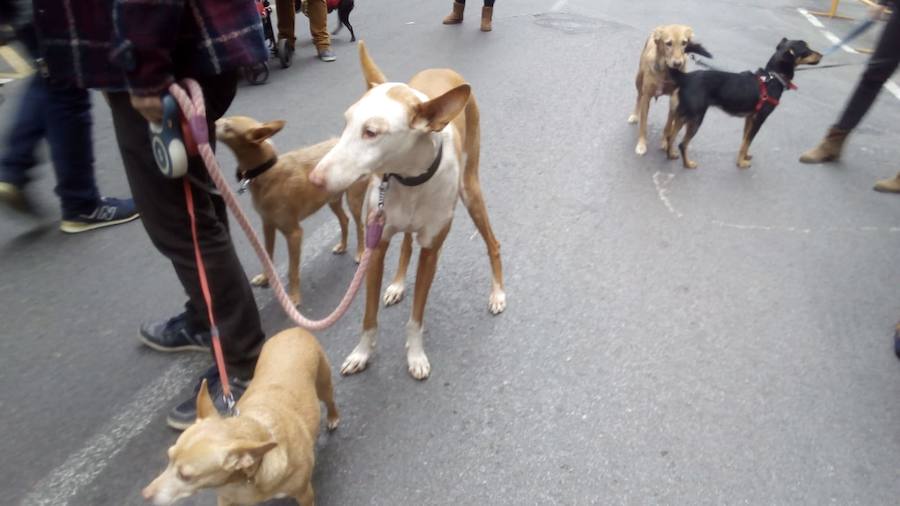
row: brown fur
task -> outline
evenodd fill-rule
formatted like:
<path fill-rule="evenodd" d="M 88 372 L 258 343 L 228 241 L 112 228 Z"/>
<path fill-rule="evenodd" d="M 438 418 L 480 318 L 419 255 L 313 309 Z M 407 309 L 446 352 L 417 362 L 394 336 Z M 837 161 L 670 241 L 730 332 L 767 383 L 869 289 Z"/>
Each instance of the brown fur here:
<path fill-rule="evenodd" d="M 686 48 L 693 38 L 693 29 L 685 25 L 664 25 L 656 28 L 647 40 L 641 53 L 638 72 L 636 78 L 637 98 L 634 111 L 628 119 L 629 124 L 639 122 L 639 138 L 635 150 L 640 156 L 646 153 L 648 114 L 651 100 L 663 95 L 671 96 L 674 90 L 674 84 L 668 76 L 667 67 L 686 69 L 687 63 Z M 670 112 L 664 131 L 665 133 L 671 126 L 673 119 Z M 662 145 L 663 149 L 669 150 L 664 138 Z"/>
<path fill-rule="evenodd" d="M 165 471 L 143 490 L 144 497 L 158 504 L 167 504 L 206 488 L 216 489 L 220 506 L 257 503 L 277 497 L 292 497 L 304 506 L 313 506 L 314 493 L 311 481 L 315 460 L 314 450 L 320 427 L 320 401 L 326 404 L 329 431 L 337 428 L 340 416 L 334 403 L 330 365 L 316 338 L 305 330 L 293 328 L 281 332 L 267 341 L 258 360 L 253 381 L 237 404 L 238 416 L 223 418 L 217 413 L 204 382 L 198 395 L 197 404 L 198 420 L 182 434 L 168 452 L 169 462 Z"/>
<path fill-rule="evenodd" d="M 266 249 L 270 259 L 274 259 L 275 230 L 281 231 L 287 241 L 289 256 L 289 296 L 295 305 L 301 303 L 300 278 L 300 262 L 303 230 L 300 223 L 327 203 L 339 220 L 341 231 L 341 240 L 333 249 L 334 254 L 341 254 L 347 251 L 348 231 L 348 219 L 342 207 L 342 197 L 345 193 L 356 226 L 357 238 L 356 262 L 360 260 L 364 247 L 363 229 L 361 215 L 366 183 L 362 181 L 353 185 L 345 192 L 332 194 L 311 184 L 307 178 L 315 166 L 336 143 L 336 139 L 331 139 L 315 145 L 291 151 L 279 156 L 275 166 L 254 179 L 249 187 L 254 207 L 262 218 Z M 276 155 L 275 147 L 266 140 L 281 129 L 285 123 L 278 121 L 263 124 L 251 118 L 235 116 L 222 119 L 217 122 L 217 138 L 232 149 L 238 161 L 238 170 L 249 170 L 262 164 Z M 265 286 L 269 281 L 263 273 L 252 278 L 252 285 Z"/>

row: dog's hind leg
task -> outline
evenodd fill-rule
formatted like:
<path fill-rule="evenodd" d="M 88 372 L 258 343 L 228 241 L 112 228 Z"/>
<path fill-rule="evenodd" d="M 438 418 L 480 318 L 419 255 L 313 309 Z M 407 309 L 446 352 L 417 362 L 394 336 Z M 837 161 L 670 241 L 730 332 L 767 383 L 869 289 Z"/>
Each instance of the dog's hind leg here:
<path fill-rule="evenodd" d="M 380 304 L 380 295 L 383 276 L 385 256 L 389 246 L 389 240 L 382 240 L 372 252 L 366 279 L 366 303 L 362 335 L 358 344 L 342 364 L 341 373 L 345 375 L 353 374 L 364 370 L 375 348 L 378 325 L 377 317 Z"/>
<path fill-rule="evenodd" d="M 292 302 L 295 306 L 299 306 L 302 301 L 300 286 L 300 268 L 303 233 L 303 229 L 299 225 L 287 234 L 288 251 L 289 251 L 288 293 Z"/>
<path fill-rule="evenodd" d="M 348 226 L 349 220 L 342 206 L 342 201 L 339 197 L 338 199 L 331 201 L 328 205 L 337 218 L 339 222 L 341 233 L 341 237 L 340 242 L 331 250 L 335 254 L 342 254 L 346 252 L 348 240 Z"/>
<path fill-rule="evenodd" d="M 266 252 L 270 260 L 274 261 L 274 250 L 276 235 L 276 227 L 272 224 L 263 222 L 263 228 Z M 266 275 L 263 273 L 255 276 L 251 279 L 251 285 L 256 286 L 268 286 L 269 281 Z"/>
<path fill-rule="evenodd" d="M 687 121 L 684 137 L 679 145 L 679 149 L 681 153 L 684 169 L 693 169 L 698 167 L 697 163 L 689 159 L 688 154 L 688 146 L 691 140 L 696 134 L 702 122 L 702 118 L 698 119 L 692 119 Z"/>
<path fill-rule="evenodd" d="M 749 168 L 751 165 L 750 161 L 752 157 L 748 153 L 750 145 L 758 132 L 761 126 L 767 117 L 771 110 L 766 111 L 765 109 L 759 113 L 750 116 L 746 119 L 743 139 L 738 157 L 737 166 L 742 169 Z"/>
<path fill-rule="evenodd" d="M 327 412 L 327 426 L 328 430 L 333 430 L 337 428 L 340 420 L 339 412 L 335 404 L 333 390 L 333 384 L 331 374 L 331 367 L 323 351 L 320 347 L 318 351 L 319 361 L 317 370 L 316 387 L 317 395 L 320 400 L 325 403 Z"/>
<path fill-rule="evenodd" d="M 405 280 L 412 253 L 412 235 L 406 232 L 402 242 L 398 267 L 394 278 L 391 283 L 385 290 L 383 298 L 385 306 L 390 306 L 402 300 L 405 290 Z"/>
<path fill-rule="evenodd" d="M 438 261 L 442 245 L 450 229 L 450 222 L 434 239 L 429 246 L 421 248 L 414 289 L 412 313 L 406 327 L 407 338 L 406 345 L 407 351 L 408 371 L 416 380 L 424 380 L 430 375 L 431 365 L 425 353 L 423 340 L 424 328 L 423 324 L 425 308 L 431 285 L 435 276 Z"/>
<path fill-rule="evenodd" d="M 494 235 L 489 219 L 478 177 L 477 168 L 477 155 L 475 155 L 475 167 L 467 169 L 463 180 L 462 199 L 475 225 L 486 245 L 492 271 L 492 289 L 489 302 L 489 309 L 492 314 L 498 314 L 506 308 L 506 296 L 504 287 L 500 249 L 500 244 Z M 470 154 L 469 165 L 474 163 Z"/>
<path fill-rule="evenodd" d="M 679 159 L 679 152 L 675 149 L 677 137 L 684 125 L 685 120 L 676 114 L 673 119 L 672 124 L 666 132 L 666 142 L 668 146 L 667 153 L 667 158 L 671 160 Z"/>

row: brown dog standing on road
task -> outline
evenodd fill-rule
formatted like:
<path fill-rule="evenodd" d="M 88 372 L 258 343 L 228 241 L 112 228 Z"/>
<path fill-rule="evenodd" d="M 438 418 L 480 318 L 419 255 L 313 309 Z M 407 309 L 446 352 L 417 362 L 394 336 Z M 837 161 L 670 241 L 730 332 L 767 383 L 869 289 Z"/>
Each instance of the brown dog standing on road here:
<path fill-rule="evenodd" d="M 217 139 L 230 146 L 238 161 L 238 179 L 247 180 L 254 207 L 262 218 L 266 249 L 269 257 L 273 258 L 276 228 L 286 237 L 289 254 L 289 279 L 288 294 L 295 305 L 301 304 L 300 277 L 300 262 L 303 230 L 299 223 L 327 204 L 337 217 L 341 228 L 341 241 L 332 249 L 335 254 L 346 253 L 348 237 L 348 219 L 342 207 L 342 197 L 345 193 L 357 230 L 357 250 L 355 259 L 359 263 L 364 247 L 364 241 L 361 216 L 366 183 L 362 181 L 340 192 L 328 192 L 309 183 L 308 176 L 315 166 L 338 142 L 334 139 L 278 156 L 274 146 L 268 139 L 283 128 L 285 121 L 260 122 L 248 117 L 233 116 L 216 121 Z M 254 277 L 250 282 L 256 286 L 266 286 L 269 280 L 263 273 Z"/>
<path fill-rule="evenodd" d="M 687 53 L 696 53 L 708 57 L 713 57 L 699 44 L 692 42 L 693 29 L 685 25 L 664 25 L 656 28 L 646 42 L 641 54 L 638 72 L 636 78 L 637 98 L 634 112 L 628 117 L 628 122 L 632 124 L 639 122 L 639 138 L 635 150 L 638 155 L 644 155 L 647 150 L 647 126 L 650 101 L 664 95 L 671 96 L 675 88 L 675 84 L 668 75 L 668 68 L 685 71 L 687 64 Z M 670 113 L 664 132 L 667 132 L 673 119 Z M 666 141 L 664 137 L 662 149 L 667 149 Z"/>
<path fill-rule="evenodd" d="M 254 504 L 274 498 L 291 497 L 304 506 L 313 506 L 315 501 L 311 478 L 315 460 L 314 451 L 321 421 L 320 401 L 326 404 L 328 430 L 335 430 L 340 420 L 334 401 L 330 365 L 316 338 L 304 329 L 292 328 L 281 332 L 267 341 L 262 349 L 251 384 L 237 404 L 237 416 L 220 417 L 210 397 L 204 380 L 197 398 L 197 421 L 183 432 L 168 452 L 168 467 L 142 491 L 143 497 L 158 506 L 169 505 L 202 489 L 216 489 L 219 506 Z"/>

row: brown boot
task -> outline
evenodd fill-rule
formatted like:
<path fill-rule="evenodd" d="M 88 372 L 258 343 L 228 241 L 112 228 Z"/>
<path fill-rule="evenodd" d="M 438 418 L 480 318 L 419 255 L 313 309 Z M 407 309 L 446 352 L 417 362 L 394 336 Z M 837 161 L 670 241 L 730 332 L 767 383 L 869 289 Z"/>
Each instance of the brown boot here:
<path fill-rule="evenodd" d="M 828 130 L 825 137 L 818 146 L 802 154 L 799 160 L 801 163 L 815 164 L 838 160 L 841 155 L 843 145 L 849 133 L 850 132 L 833 127 Z"/>
<path fill-rule="evenodd" d="M 482 10 L 481 26 L 480 28 L 482 32 L 488 32 L 492 31 L 492 15 L 493 7 L 484 6 Z"/>
<path fill-rule="evenodd" d="M 875 191 L 891 193 L 900 193 L 900 172 L 895 177 L 887 179 L 879 180 L 875 183 L 874 189 Z M 900 324 L 898 324 L 898 329 L 900 329 Z"/>
<path fill-rule="evenodd" d="M 452 12 L 448 16 L 443 19 L 443 24 L 450 25 L 455 24 L 459 24 L 463 22 L 463 16 L 465 4 L 454 1 L 452 8 Z"/>

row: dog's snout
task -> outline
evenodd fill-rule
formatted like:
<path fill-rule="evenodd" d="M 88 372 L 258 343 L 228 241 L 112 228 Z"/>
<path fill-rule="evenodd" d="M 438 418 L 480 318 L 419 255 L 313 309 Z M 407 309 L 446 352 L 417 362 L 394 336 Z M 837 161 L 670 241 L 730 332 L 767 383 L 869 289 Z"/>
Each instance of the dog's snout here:
<path fill-rule="evenodd" d="M 680 59 L 678 60 L 674 60 L 673 63 L 673 67 L 677 69 L 681 69 L 684 65 L 684 60 Z"/>
<path fill-rule="evenodd" d="M 149 501 L 153 498 L 155 494 L 154 490 L 151 489 L 151 486 L 148 486 L 143 489 L 141 493 L 144 500 Z"/>

